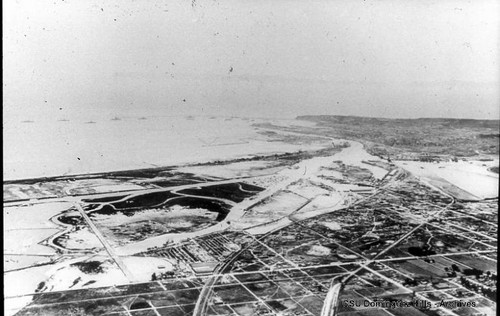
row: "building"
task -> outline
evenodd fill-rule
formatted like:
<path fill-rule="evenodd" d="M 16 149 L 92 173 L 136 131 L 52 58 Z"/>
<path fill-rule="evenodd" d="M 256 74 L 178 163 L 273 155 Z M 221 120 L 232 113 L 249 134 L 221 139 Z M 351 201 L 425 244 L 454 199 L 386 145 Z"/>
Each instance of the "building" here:
<path fill-rule="evenodd" d="M 217 262 L 199 262 L 195 263 L 191 263 L 191 267 L 195 274 L 200 275 L 209 275 L 213 273 L 217 267 L 219 263 Z"/>

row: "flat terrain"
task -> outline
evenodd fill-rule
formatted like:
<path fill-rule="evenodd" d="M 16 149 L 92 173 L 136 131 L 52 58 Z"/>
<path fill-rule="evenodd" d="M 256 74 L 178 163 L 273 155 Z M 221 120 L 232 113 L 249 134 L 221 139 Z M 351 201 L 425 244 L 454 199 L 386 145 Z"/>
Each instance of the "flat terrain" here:
<path fill-rule="evenodd" d="M 270 120 L 218 117 L 131 117 L 123 117 L 119 120 L 113 120 L 109 118 L 93 117 L 89 113 L 89 117 L 72 117 L 65 121 L 42 119 L 35 120 L 29 124 L 21 121 L 9 121 L 4 124 L 5 136 L 4 180 L 11 180 L 44 177 L 147 168 L 239 158 L 260 154 L 271 154 L 322 148 L 322 139 L 305 138 L 285 139 L 272 139 L 259 133 L 251 124 L 263 122 L 274 122 Z M 45 144 L 50 141 L 50 146 L 34 146 L 31 144 Z M 90 119 L 96 124 L 86 124 Z M 55 135 L 48 140 L 46 135 Z M 91 143 L 81 140 L 93 140 Z"/>
<path fill-rule="evenodd" d="M 429 133 L 425 145 L 407 143 L 390 145 L 376 136 L 335 134 L 339 126 L 352 125 L 350 130 L 358 128 L 356 118 L 313 117 L 305 123 L 257 122 L 254 132 L 266 142 L 279 143 L 291 150 L 262 152 L 212 161 L 153 168 L 9 181 L 4 183 L 4 245 L 5 315 L 322 315 L 323 307 L 332 308 L 340 315 L 495 315 L 496 305 L 498 195 L 497 149 L 480 147 L 492 137 L 477 137 L 466 143 L 477 153 L 463 155 L 456 161 L 457 151 L 445 153 L 447 145 L 428 145 L 435 134 Z M 421 121 L 443 131 L 442 135 L 450 135 L 458 128 L 462 133 L 495 134 L 495 124 L 488 122 L 431 121 Z M 383 121 L 377 131 L 403 138 L 394 130 L 408 121 Z M 210 142 L 210 146 L 228 146 L 234 140 L 221 138 Z M 366 119 L 366 128 L 373 131 L 380 122 Z M 395 302 L 424 302 L 404 307 L 394 307 Z M 381 154 L 373 148 L 390 148 L 391 155 Z"/>

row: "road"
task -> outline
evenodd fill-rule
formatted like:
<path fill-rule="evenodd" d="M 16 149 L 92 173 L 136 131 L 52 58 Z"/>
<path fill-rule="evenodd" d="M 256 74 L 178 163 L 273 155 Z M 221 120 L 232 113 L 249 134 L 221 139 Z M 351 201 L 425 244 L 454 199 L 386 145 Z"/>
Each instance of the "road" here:
<path fill-rule="evenodd" d="M 84 200 L 88 200 L 109 197 L 122 197 L 124 196 L 131 197 L 151 193 L 165 192 L 170 191 L 177 191 L 185 189 L 190 189 L 194 188 L 225 184 L 237 183 L 243 180 L 259 178 L 267 175 L 258 175 L 260 176 L 246 177 L 242 177 L 225 180 L 206 182 L 202 182 L 183 185 L 174 186 L 158 188 L 146 188 L 133 190 L 99 193 L 77 195 L 60 197 L 40 198 L 34 198 L 27 201 L 5 202 L 5 205 L 10 206 L 30 204 L 61 202 L 76 202 Z"/>
<path fill-rule="evenodd" d="M 128 269 L 119 256 L 115 252 L 114 250 L 109 244 L 99 230 L 85 212 L 79 203 L 75 203 L 74 205 L 79 212 L 85 220 L 86 222 L 97 237 L 105 248 L 107 252 L 121 270 L 129 280 L 131 282 L 137 281 L 134 275 Z"/>
<path fill-rule="evenodd" d="M 397 241 L 381 251 L 371 260 L 364 259 L 359 268 L 352 272 L 345 275 L 339 283 L 333 285 L 333 282 L 325 299 L 321 316 L 328 316 L 335 315 L 338 305 L 338 296 L 343 284 L 350 278 L 370 264 L 375 262 L 385 253 L 400 243 L 417 230 L 444 211 L 448 209 L 448 207 L 454 203 L 454 199 L 450 196 L 445 194 L 453 199 L 450 203 L 435 213 L 431 218 L 425 219 L 420 219 L 420 224 L 409 232 L 400 237 Z M 206 284 L 198 299 L 194 315 L 199 316 L 204 315 L 208 304 L 211 290 L 218 279 L 220 269 Z M 349 147 L 350 150 L 343 150 L 338 156 L 345 158 L 350 155 L 359 153 L 362 148 L 361 144 L 357 143 L 358 146 Z M 297 178 L 304 178 L 306 174 L 311 175 L 318 169 L 308 171 L 308 165 L 301 164 L 300 171 L 304 170 L 304 172 L 296 172 L 301 176 Z M 354 155 L 358 157 L 348 159 L 350 163 L 360 163 L 361 156 L 365 159 L 364 155 Z M 223 265 L 226 267 L 234 261 L 236 257 L 242 251 L 240 251 Z M 379 193 L 389 186 L 387 182 L 383 187 L 379 188 L 372 196 Z M 371 271 L 384 279 L 392 283 L 395 282 L 375 271 Z M 297 223 L 301 221 L 293 221 L 290 223 Z M 351 207 L 353 203 L 345 207 Z M 278 230 L 283 229 L 281 226 Z M 327 158 L 331 160 L 331 156 Z M 368 197 L 361 200 L 366 200 Z M 390 182 L 395 181 L 391 179 Z M 294 262 L 289 263 L 293 265 Z M 286 261 L 286 258 L 282 258 Z"/>
<path fill-rule="evenodd" d="M 305 160 L 298 163 L 298 168 L 290 169 L 286 180 L 265 190 L 258 194 L 255 198 L 237 206 L 237 211 L 233 213 L 231 218 L 237 219 L 244 214 L 244 212 L 265 199 L 272 196 L 295 182 L 313 175 L 319 171 L 325 164 L 329 164 L 340 155 L 345 159 L 347 156 L 350 163 L 361 164 L 361 160 L 368 158 L 361 153 L 364 152 L 362 144 L 355 142 L 350 142 L 351 147 L 344 148 L 341 152 L 332 156 L 324 157 L 317 157 Z M 233 262 L 244 249 L 241 249 L 223 264 L 205 284 L 200 294 L 192 316 L 201 316 L 205 315 L 206 310 L 212 288 L 218 279 L 219 273 Z M 336 300 L 341 287 L 334 286 L 334 291 L 330 294 L 334 307 L 336 304 Z M 282 226 L 272 230 L 265 234 L 260 236 L 259 240 L 272 233 L 298 221 L 290 221 L 289 225 Z M 301 205 L 299 209 L 308 204 L 312 200 L 308 200 L 305 204 Z M 331 140 L 336 140 L 333 138 L 324 136 L 324 138 Z M 352 204 L 345 206 L 346 208 L 352 206 Z M 302 134 L 300 133 L 292 133 L 293 134 Z M 252 242 L 247 248 L 253 244 Z"/>
<path fill-rule="evenodd" d="M 336 315 L 336 312 L 338 308 L 338 299 L 340 291 L 342 287 L 342 283 L 338 283 L 334 284 L 334 280 L 332 280 L 331 286 L 328 292 L 324 301 L 324 304 L 322 309 L 321 316 L 332 316 Z"/>

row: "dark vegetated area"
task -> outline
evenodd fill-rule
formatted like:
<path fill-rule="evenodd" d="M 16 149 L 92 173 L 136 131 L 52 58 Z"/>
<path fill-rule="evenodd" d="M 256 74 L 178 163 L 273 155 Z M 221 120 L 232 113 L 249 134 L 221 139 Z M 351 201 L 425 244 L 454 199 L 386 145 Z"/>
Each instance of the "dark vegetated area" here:
<path fill-rule="evenodd" d="M 384 126 L 388 125 L 425 126 L 440 126 L 452 128 L 485 128 L 500 129 L 500 120 L 487 120 L 465 119 L 439 118 L 399 119 L 381 118 L 371 117 L 349 116 L 327 115 L 306 115 L 304 116 L 298 116 L 297 119 L 306 120 L 324 123 L 331 123 L 355 125 L 380 125 Z"/>
<path fill-rule="evenodd" d="M 131 305 L 130 309 L 132 310 L 137 309 L 142 309 L 151 308 L 151 306 L 148 302 L 144 301 L 138 301 L 140 302 L 135 302 Z"/>
<path fill-rule="evenodd" d="M 278 311 L 288 310 L 287 309 L 289 308 L 287 307 L 278 301 L 273 301 L 269 300 L 265 302 L 271 307 Z"/>
<path fill-rule="evenodd" d="M 166 167 L 142 169 L 98 173 L 74 175 L 69 176 L 43 177 L 4 181 L 4 184 L 20 184 L 33 185 L 39 183 L 48 183 L 62 181 L 76 182 L 81 180 L 104 179 L 113 179 L 125 181 L 132 180 L 148 179 L 147 183 L 153 183 L 158 185 L 162 184 L 170 186 L 190 184 L 211 181 L 203 177 L 200 177 L 190 173 L 183 173 L 172 171 L 177 167 L 173 166 L 174 167 Z M 158 177 L 158 181 L 152 181 L 150 180 Z"/>
<path fill-rule="evenodd" d="M 195 175 L 191 173 L 185 173 L 174 171 L 175 167 L 171 167 L 167 168 L 162 168 L 144 169 L 124 171 L 107 173 L 105 178 L 113 179 L 117 179 L 126 180 L 130 179 L 134 180 L 147 179 L 147 183 L 152 183 L 156 185 L 163 186 L 174 186 L 191 184 L 201 182 L 207 182 L 207 179 Z"/>
<path fill-rule="evenodd" d="M 333 116 L 323 115 L 321 116 L 299 116 L 298 119 L 316 122 L 322 134 L 334 137 L 358 140 L 380 144 L 380 146 L 369 145 L 367 149 L 373 153 L 382 155 L 403 153 L 405 152 L 443 154 L 466 157 L 476 156 L 478 151 L 484 154 L 499 154 L 499 148 L 498 137 L 500 129 L 500 120 L 449 119 L 433 118 L 409 119 L 394 119 L 347 116 Z M 311 132 L 318 132 L 318 128 L 312 128 Z"/>
<path fill-rule="evenodd" d="M 64 180 L 72 182 L 76 181 L 77 179 L 73 177 L 63 176 L 61 177 L 47 177 L 33 178 L 16 180 L 12 180 L 4 181 L 4 185 L 7 184 L 20 184 L 33 185 L 39 183 L 46 183 L 55 182 L 60 180 Z M 85 179 L 91 179 L 96 178 L 96 176 L 89 176 Z"/>
<path fill-rule="evenodd" d="M 198 198 L 175 196 L 176 197 L 161 205 L 161 208 L 167 208 L 171 207 L 175 205 L 183 206 L 189 208 L 201 208 L 209 210 L 207 211 L 218 213 L 217 221 L 222 221 L 229 212 L 229 205 L 219 201 L 215 201 L 202 198 Z M 112 215 L 114 214 L 121 213 L 127 216 L 133 216 L 136 211 L 149 208 L 150 206 L 144 204 L 151 204 L 156 205 L 164 201 L 164 198 L 161 202 L 155 203 L 145 203 L 141 206 L 126 207 L 120 208 L 115 209 L 109 205 L 105 205 L 100 209 L 94 211 L 88 215 L 92 218 L 92 214 Z"/>
<path fill-rule="evenodd" d="M 307 273 L 314 276 L 315 275 L 325 275 L 334 274 L 343 273 L 346 271 L 345 270 L 338 266 L 331 266 L 329 267 L 322 267 L 309 269 L 305 270 Z"/>
<path fill-rule="evenodd" d="M 173 169 L 172 167 L 164 168 L 153 168 L 143 169 L 129 170 L 110 172 L 106 173 L 106 178 L 135 178 L 133 179 L 140 178 L 146 178 L 150 179 L 161 175 L 162 174 L 168 174 Z"/>
<path fill-rule="evenodd" d="M 58 303 L 62 303 L 70 301 L 73 302 L 75 301 L 97 299 L 95 300 L 103 299 L 112 295 L 116 295 L 121 294 L 112 287 L 101 287 L 99 288 L 92 288 L 73 290 L 64 291 L 56 292 L 44 292 L 34 295 L 33 302 L 37 305 L 49 304 Z"/>
<path fill-rule="evenodd" d="M 97 300 L 80 301 L 68 303 L 64 303 L 56 302 L 59 304 L 47 305 L 37 305 L 29 306 L 16 313 L 16 316 L 33 316 L 37 315 L 64 316 L 79 316 L 104 315 L 110 313 L 115 313 L 123 311 L 123 298 L 105 298 Z"/>
<path fill-rule="evenodd" d="M 99 204 L 86 204 L 82 205 L 83 210 L 87 213 L 87 212 L 97 208 L 101 205 Z"/>
<path fill-rule="evenodd" d="M 285 155 L 278 158 L 278 160 L 284 162 L 285 165 L 291 165 L 305 159 L 310 159 L 316 157 L 320 157 L 329 156 L 339 152 L 341 150 L 333 147 L 327 147 L 325 148 L 313 151 L 301 151 L 294 153 L 290 153 Z"/>
<path fill-rule="evenodd" d="M 129 304 L 132 298 L 138 295 L 147 296 L 143 293 L 154 292 L 166 297 L 165 288 L 169 291 L 174 290 L 179 291 L 168 292 L 174 295 L 175 302 L 179 299 L 188 304 L 195 304 L 200 290 L 192 289 L 196 286 L 191 282 L 187 281 L 180 282 L 175 280 L 173 283 L 163 283 L 164 287 L 160 286 L 157 282 L 153 282 L 125 285 L 113 287 L 104 287 L 75 290 L 56 292 L 51 292 L 35 294 L 31 303 L 16 314 L 20 316 L 49 315 L 65 316 L 72 315 L 78 316 L 89 315 L 102 315 L 113 312 L 123 311 L 123 306 Z M 149 306 L 140 307 L 144 300 L 141 296 L 137 301 L 132 304 L 131 309 L 138 308 L 149 308 Z M 187 305 L 189 310 L 193 309 L 195 305 Z M 114 299 L 109 297 L 114 295 Z"/>
<path fill-rule="evenodd" d="M 195 284 L 195 283 L 188 280 L 172 280 L 167 282 L 163 281 L 161 282 L 163 286 L 164 287 L 169 291 L 176 290 L 180 290 L 192 288 L 196 288 L 198 285 Z"/>
<path fill-rule="evenodd" d="M 418 256 L 427 256 L 436 254 L 436 252 L 432 250 L 427 247 L 410 247 L 409 246 L 408 251 L 411 255 Z"/>
<path fill-rule="evenodd" d="M 243 190 L 258 192 L 264 191 L 266 189 L 257 186 L 245 183 L 239 183 L 241 186 Z"/>
<path fill-rule="evenodd" d="M 167 307 L 157 307 L 156 310 L 163 316 L 182 316 L 189 315 L 180 307 L 174 306 L 171 306 Z M 189 309 L 189 308 L 190 307 L 186 308 Z"/>
<path fill-rule="evenodd" d="M 103 272 L 104 271 L 101 265 L 103 263 L 99 261 L 82 261 L 84 262 L 79 262 L 71 264 L 70 266 L 73 266 L 78 268 L 78 269 L 84 273 L 89 274 L 98 274 Z"/>
<path fill-rule="evenodd" d="M 161 291 L 163 288 L 156 282 L 148 282 L 144 283 L 135 283 L 133 284 L 119 285 L 114 288 L 119 291 L 119 295 L 128 295 L 141 293 L 141 294 Z"/>
<path fill-rule="evenodd" d="M 64 234 L 59 236 L 52 241 L 53 243 L 54 244 L 62 248 L 68 249 L 72 249 L 66 246 L 68 245 L 66 245 L 69 238 L 68 232 Z M 77 225 L 70 233 L 76 232 L 82 229 L 82 226 L 78 226 L 78 224 L 75 225 Z M 83 222 L 83 219 L 82 220 Z"/>
<path fill-rule="evenodd" d="M 241 202 L 246 198 L 250 197 L 254 195 L 254 193 L 242 191 L 240 188 L 239 183 L 229 183 L 231 184 L 213 185 L 215 186 L 204 187 L 197 189 L 187 189 L 177 192 L 191 195 L 206 196 L 210 197 L 227 199 L 236 202 Z M 259 187 L 253 186 L 248 186 L 250 189 L 255 188 Z"/>
<path fill-rule="evenodd" d="M 158 179 L 152 179 L 146 182 L 162 187 L 169 187 L 176 186 L 193 184 L 214 181 L 217 179 L 211 179 L 199 176 L 189 173 L 163 172 L 158 175 Z"/>
<path fill-rule="evenodd" d="M 122 199 L 128 195 L 124 195 L 122 196 L 112 196 L 99 198 L 91 199 L 82 199 L 82 202 L 89 203 L 103 203 L 117 201 Z"/>
<path fill-rule="evenodd" d="M 245 282 L 258 281 L 267 280 L 267 279 L 263 274 L 257 273 L 250 273 L 248 274 L 234 275 L 234 277 L 238 279 L 240 281 Z"/>
<path fill-rule="evenodd" d="M 218 215 L 216 220 L 219 221 L 223 220 L 229 212 L 230 208 L 229 205 L 219 201 L 210 200 L 199 198 L 184 197 L 186 198 L 180 198 L 173 200 L 169 201 L 168 206 L 177 205 L 192 208 L 201 208 L 206 209 L 211 212 L 215 212 L 219 214 Z"/>
<path fill-rule="evenodd" d="M 68 291 L 69 292 L 54 292 L 40 293 L 33 296 L 33 302 L 35 302 L 38 304 L 50 304 L 59 302 L 63 302 L 64 300 L 68 300 L 73 298 L 73 297 L 72 293 Z"/>
<path fill-rule="evenodd" d="M 57 218 L 60 222 L 68 225 L 77 226 L 84 225 L 85 223 L 84 219 L 83 218 L 80 214 L 70 215 L 65 215 L 63 214 Z"/>
<path fill-rule="evenodd" d="M 152 207 L 156 205 L 160 204 L 171 198 L 179 196 L 170 192 L 154 192 L 152 193 L 148 193 L 133 197 L 121 202 L 111 203 L 116 209 L 142 208 L 147 207 Z"/>
<path fill-rule="evenodd" d="M 500 134 L 479 134 L 479 136 L 478 134 L 479 138 L 499 138 L 500 136 Z"/>

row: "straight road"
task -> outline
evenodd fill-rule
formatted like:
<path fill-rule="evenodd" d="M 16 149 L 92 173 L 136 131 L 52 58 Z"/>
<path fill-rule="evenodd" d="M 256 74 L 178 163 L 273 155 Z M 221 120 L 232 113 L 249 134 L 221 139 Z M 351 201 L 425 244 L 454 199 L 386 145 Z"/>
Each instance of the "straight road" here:
<path fill-rule="evenodd" d="M 74 203 L 74 205 L 80 213 L 87 223 L 91 229 L 103 245 L 110 256 L 129 280 L 131 282 L 137 281 L 135 277 L 128 269 L 119 256 L 115 252 L 114 250 L 104 237 L 99 230 L 85 212 L 79 203 Z"/>
<path fill-rule="evenodd" d="M 242 177 L 225 180 L 207 182 L 195 183 L 190 184 L 166 187 L 158 188 L 145 188 L 141 189 L 120 191 L 88 194 L 68 196 L 44 198 L 34 198 L 29 200 L 12 202 L 4 201 L 5 206 L 12 206 L 26 204 L 34 204 L 50 202 L 50 203 L 57 202 L 73 202 L 88 199 L 94 199 L 108 197 L 119 197 L 124 196 L 131 197 L 151 193 L 155 193 L 171 191 L 177 191 L 187 189 L 212 186 L 224 184 L 228 184 L 241 182 L 243 180 L 263 177 L 267 175 L 258 175 L 260 176 Z"/>

